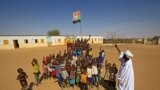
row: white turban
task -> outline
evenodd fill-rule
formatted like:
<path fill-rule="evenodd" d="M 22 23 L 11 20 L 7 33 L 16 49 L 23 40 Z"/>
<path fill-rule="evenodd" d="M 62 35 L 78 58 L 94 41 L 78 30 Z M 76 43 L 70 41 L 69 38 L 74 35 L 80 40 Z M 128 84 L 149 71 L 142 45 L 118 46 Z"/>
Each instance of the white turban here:
<path fill-rule="evenodd" d="M 129 58 L 133 57 L 133 54 L 128 50 L 127 50 L 123 53 Z"/>

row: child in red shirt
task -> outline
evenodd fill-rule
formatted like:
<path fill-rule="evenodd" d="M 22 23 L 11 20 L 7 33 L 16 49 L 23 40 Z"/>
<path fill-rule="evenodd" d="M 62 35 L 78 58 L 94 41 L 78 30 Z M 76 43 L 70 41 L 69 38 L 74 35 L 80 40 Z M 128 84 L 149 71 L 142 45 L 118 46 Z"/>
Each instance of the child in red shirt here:
<path fill-rule="evenodd" d="M 55 81 L 56 78 L 56 72 L 55 67 L 53 67 L 52 72 L 52 76 Z"/>

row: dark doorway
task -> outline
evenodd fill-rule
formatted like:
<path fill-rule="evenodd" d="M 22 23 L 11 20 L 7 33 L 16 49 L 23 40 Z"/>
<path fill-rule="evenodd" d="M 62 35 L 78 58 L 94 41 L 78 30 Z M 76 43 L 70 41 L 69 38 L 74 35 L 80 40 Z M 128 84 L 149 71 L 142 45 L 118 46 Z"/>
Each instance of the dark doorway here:
<path fill-rule="evenodd" d="M 19 48 L 19 45 L 18 40 L 13 40 L 14 44 L 14 48 Z"/>

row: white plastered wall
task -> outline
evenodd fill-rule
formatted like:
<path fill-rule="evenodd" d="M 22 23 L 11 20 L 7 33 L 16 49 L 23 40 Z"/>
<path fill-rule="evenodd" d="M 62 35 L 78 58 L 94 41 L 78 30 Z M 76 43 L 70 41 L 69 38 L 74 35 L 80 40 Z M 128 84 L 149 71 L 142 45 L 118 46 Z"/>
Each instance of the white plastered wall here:
<path fill-rule="evenodd" d="M 46 47 L 47 45 L 47 41 L 46 36 L 0 36 L 0 49 L 14 49 L 15 48 L 14 45 L 14 40 L 17 40 L 19 45 L 19 48 L 25 48 L 40 47 Z M 9 43 L 6 45 L 5 46 L 3 40 L 8 40 Z M 36 38 L 38 42 L 36 43 L 35 44 L 35 40 Z M 28 40 L 28 43 L 25 43 L 25 40 Z M 43 42 L 41 42 L 41 39 L 43 39 Z"/>

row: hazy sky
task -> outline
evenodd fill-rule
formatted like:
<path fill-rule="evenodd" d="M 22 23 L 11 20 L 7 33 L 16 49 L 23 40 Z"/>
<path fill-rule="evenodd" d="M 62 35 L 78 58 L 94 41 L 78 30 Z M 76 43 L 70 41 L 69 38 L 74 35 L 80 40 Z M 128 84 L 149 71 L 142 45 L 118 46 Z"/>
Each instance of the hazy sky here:
<path fill-rule="evenodd" d="M 160 35 L 160 0 L 0 0 L 0 35 L 46 35 L 47 31 L 52 29 L 57 28 L 59 29 L 62 35 L 67 34 L 72 34 L 79 35 L 80 31 L 80 25 L 79 23 L 75 24 L 72 23 L 72 12 L 76 10 L 80 10 L 82 19 L 82 31 L 84 35 L 89 35 L 87 34 L 96 35 L 102 35 L 107 38 L 107 33 L 114 32 L 121 36 L 128 37 L 150 37 L 156 35 Z"/>

